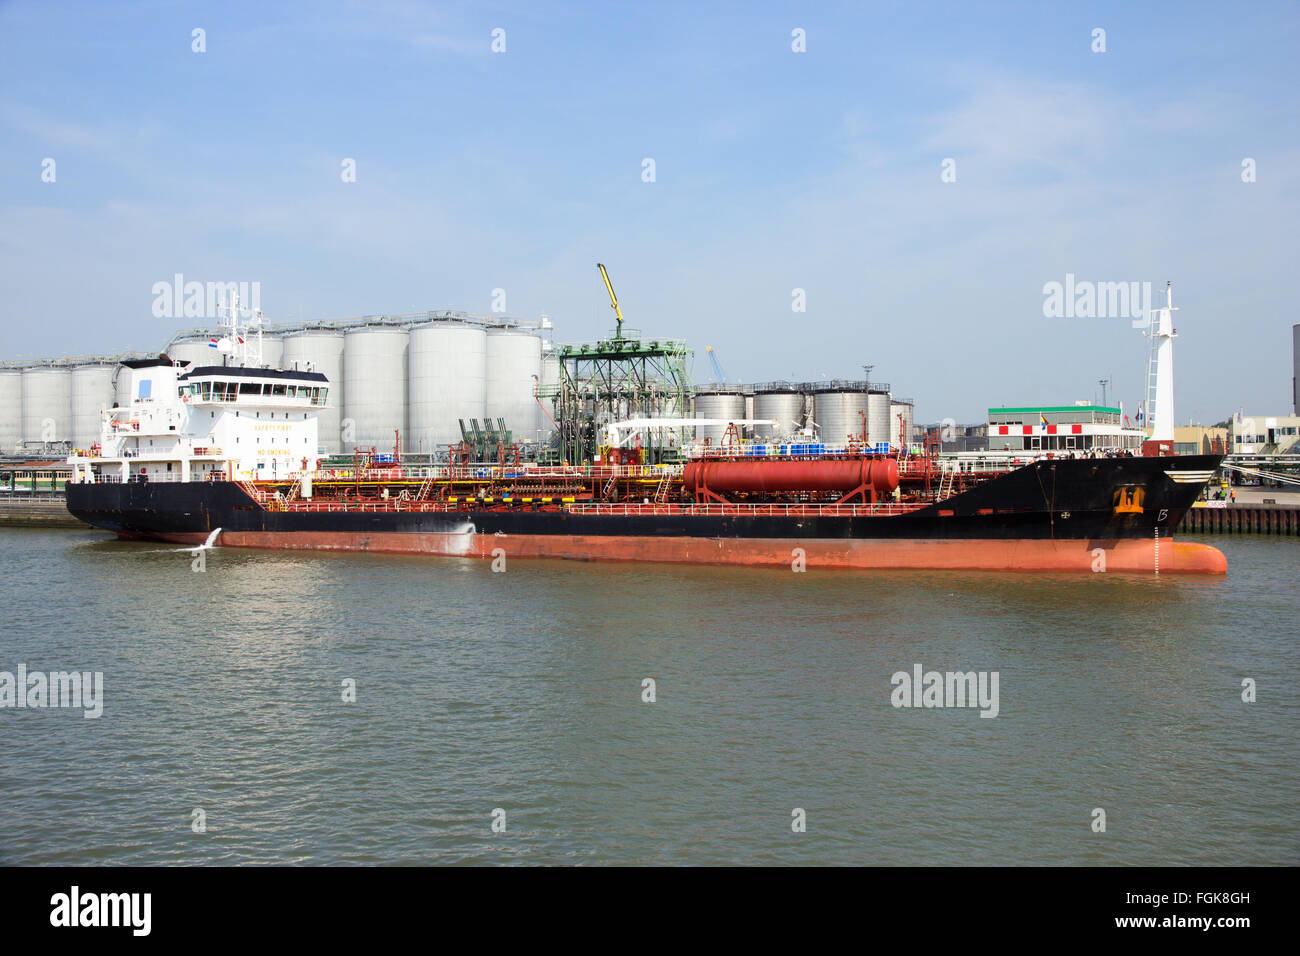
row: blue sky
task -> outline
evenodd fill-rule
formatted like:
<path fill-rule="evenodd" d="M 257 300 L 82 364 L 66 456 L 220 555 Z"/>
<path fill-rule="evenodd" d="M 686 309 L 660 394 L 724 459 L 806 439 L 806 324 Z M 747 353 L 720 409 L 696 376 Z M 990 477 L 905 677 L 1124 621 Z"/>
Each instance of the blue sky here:
<path fill-rule="evenodd" d="M 593 339 L 613 327 L 596 261 L 607 264 L 630 326 L 692 343 L 697 380 L 712 377 L 703 347 L 713 345 L 730 379 L 858 377 L 862 365 L 918 403 L 917 420 L 981 421 L 988 406 L 1098 398 L 1100 377 L 1130 409 L 1140 397 L 1146 342 L 1127 319 L 1045 319 L 1043 284 L 1063 280 L 1175 282 L 1178 420 L 1217 421 L 1243 405 L 1249 414 L 1290 412 L 1292 286 L 1300 218 L 1300 13 L 1295 4 L 433 3 L 8 3 L 0 5 L 0 357 L 8 359 L 159 348 L 186 320 L 154 318 L 152 285 L 178 272 L 195 281 L 258 281 L 270 322 L 452 308 L 488 313 L 498 287 L 512 316 L 551 315 L 561 341 Z M 807 53 L 792 52 L 792 29 L 806 30 Z M 1093 28 L 1106 30 L 1106 53 L 1091 52 Z M 343 159 L 356 159 L 357 182 L 340 179 Z M 794 288 L 806 290 L 807 312 L 790 310 Z M 206 53 L 191 52 L 193 28 L 205 30 Z M 493 29 L 505 29 L 506 52 L 491 52 Z M 40 180 L 45 157 L 56 160 L 56 182 Z M 1256 182 L 1241 182 L 1245 157 L 1256 160 Z M 956 182 L 941 182 L 941 163 L 956 160 Z M 655 182 L 641 181 L 644 158 L 655 159 Z"/>

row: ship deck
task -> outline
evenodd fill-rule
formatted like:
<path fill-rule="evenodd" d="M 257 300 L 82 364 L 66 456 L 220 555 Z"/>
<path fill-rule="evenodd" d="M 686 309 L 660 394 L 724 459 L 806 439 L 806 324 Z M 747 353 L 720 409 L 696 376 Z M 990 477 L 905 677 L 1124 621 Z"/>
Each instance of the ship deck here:
<path fill-rule="evenodd" d="M 536 505 L 538 510 L 586 515 L 631 516 L 673 516 L 678 515 L 756 517 L 885 517 L 903 515 L 928 507 L 932 502 L 918 502 L 862 504 L 800 503 L 795 504 L 765 503 L 666 503 L 551 502 L 524 498 L 468 499 L 456 501 L 367 500 L 363 501 L 334 499 L 285 501 L 268 500 L 262 504 L 269 511 L 314 513 L 347 512 L 374 513 L 463 513 L 469 511 L 494 511 L 527 510 Z"/>

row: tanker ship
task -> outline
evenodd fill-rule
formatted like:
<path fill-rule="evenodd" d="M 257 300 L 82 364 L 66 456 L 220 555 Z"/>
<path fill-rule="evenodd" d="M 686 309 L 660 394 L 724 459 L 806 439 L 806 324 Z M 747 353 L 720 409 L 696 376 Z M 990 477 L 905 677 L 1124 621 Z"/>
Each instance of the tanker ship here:
<path fill-rule="evenodd" d="M 325 467 L 317 449 L 317 413 L 327 400 L 329 382 L 319 373 L 233 365 L 191 366 L 164 357 L 128 363 L 133 401 L 106 414 L 99 443 L 70 457 L 74 477 L 65 490 L 70 513 L 119 537 L 200 545 L 213 536 L 218 546 L 387 552 L 453 556 L 673 562 L 829 569 L 933 569 L 1222 574 L 1225 557 L 1211 546 L 1173 540 L 1173 531 L 1219 464 L 1221 456 L 1051 458 L 954 467 L 933 453 L 882 454 L 873 446 L 774 446 L 763 455 L 733 441 L 700 451 L 680 465 L 648 466 L 614 453 L 597 466 L 525 464 L 502 453 L 493 465 L 452 460 L 447 465 L 403 468 L 398 455 L 356 454 L 346 467 Z"/>
<path fill-rule="evenodd" d="M 210 341 L 222 364 L 194 365 L 167 357 L 127 362 L 129 401 L 105 412 L 99 442 L 73 453 L 65 500 L 72 515 L 124 538 L 254 548 L 345 550 L 457 556 L 728 564 L 813 569 L 924 569 L 1222 574 L 1227 560 L 1212 546 L 1173 540 L 1173 531 L 1219 465 L 1222 455 L 1173 456 L 1171 440 L 1153 440 L 1154 456 L 1061 456 L 958 462 L 925 450 L 867 442 L 865 417 L 861 439 L 841 445 L 799 444 L 745 445 L 731 422 L 720 445 L 698 448 L 682 463 L 649 465 L 620 445 L 617 429 L 688 422 L 655 418 L 613 423 L 599 464 L 523 463 L 503 442 L 490 465 L 453 449 L 448 464 L 403 467 L 401 456 L 355 452 L 352 460 L 325 465 L 318 447 L 318 413 L 327 403 L 330 383 L 321 372 L 269 368 L 262 363 L 260 312 L 251 329 L 241 328 L 237 303 L 231 304 L 228 334 Z M 1165 350 L 1171 336 L 1172 293 L 1152 342 Z M 1157 379 L 1166 393 L 1159 407 L 1172 412 L 1172 381 L 1163 360 Z"/>

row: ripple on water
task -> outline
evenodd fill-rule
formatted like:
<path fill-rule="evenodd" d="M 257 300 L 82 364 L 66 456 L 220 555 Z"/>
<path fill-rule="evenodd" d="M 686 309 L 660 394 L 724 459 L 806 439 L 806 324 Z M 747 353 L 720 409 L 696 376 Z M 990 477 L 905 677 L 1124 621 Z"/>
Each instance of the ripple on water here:
<path fill-rule="evenodd" d="M 1296 686 L 1294 573 L 1300 542 L 1243 537 L 1219 540 L 1231 563 L 1227 580 L 912 573 L 830 574 L 531 561 L 498 575 L 478 561 L 215 550 L 204 575 L 190 572 L 189 558 L 88 533 L 4 531 L 0 562 L 9 601 L 0 668 L 103 670 L 105 716 L 90 721 L 71 711 L 0 711 L 7 754 L 0 771 L 0 862 L 21 864 L 840 863 L 1256 864 L 1300 862 L 1298 705 L 1283 689 Z M 998 670 L 1001 716 L 990 721 L 969 710 L 901 710 L 890 707 L 890 675 L 918 663 L 928 670 Z M 1242 677 L 1258 680 L 1260 700 L 1241 702 Z M 1109 814 L 1104 836 L 1088 828 L 1095 806 Z M 793 808 L 807 811 L 807 833 L 791 832 Z M 641 702 L 644 678 L 656 680 L 657 701 Z M 506 811 L 506 833 L 490 830 L 495 809 Z M 207 832 L 190 829 L 197 808 L 206 814 Z M 356 702 L 343 703 L 344 681 L 355 681 Z"/>

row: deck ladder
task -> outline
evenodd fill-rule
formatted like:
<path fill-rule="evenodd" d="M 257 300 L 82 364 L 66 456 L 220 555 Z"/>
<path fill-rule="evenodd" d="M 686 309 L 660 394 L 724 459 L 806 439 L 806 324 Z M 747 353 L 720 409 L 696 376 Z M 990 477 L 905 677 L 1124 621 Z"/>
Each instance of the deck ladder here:
<path fill-rule="evenodd" d="M 661 480 L 657 488 L 653 499 L 656 503 L 665 502 L 667 499 L 668 492 L 670 485 L 670 473 L 665 470 L 662 475 Z"/>

